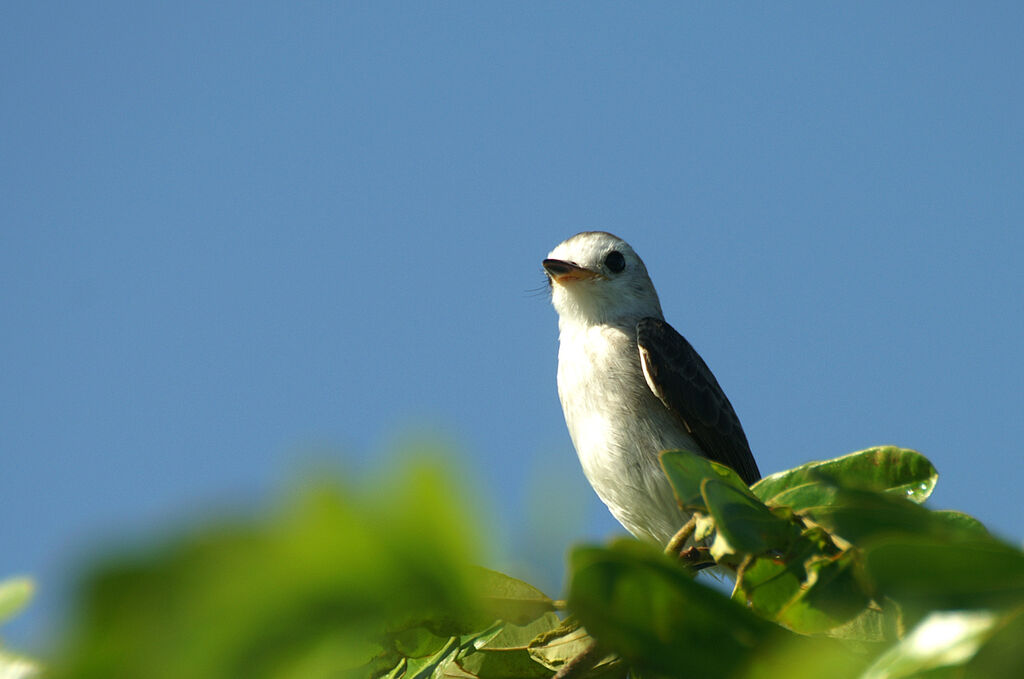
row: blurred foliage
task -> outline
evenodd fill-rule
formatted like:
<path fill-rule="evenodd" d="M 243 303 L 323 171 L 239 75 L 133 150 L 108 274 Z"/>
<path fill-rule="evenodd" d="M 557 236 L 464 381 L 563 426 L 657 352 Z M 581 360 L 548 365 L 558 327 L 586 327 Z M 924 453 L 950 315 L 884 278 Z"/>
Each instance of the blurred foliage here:
<path fill-rule="evenodd" d="M 34 584 L 31 579 L 24 577 L 11 577 L 0 582 L 0 625 L 4 622 L 15 615 L 27 605 L 34 593 Z M 20 679 L 38 675 L 39 666 L 32 660 L 22 655 L 8 651 L 0 644 L 0 679 Z"/>
<path fill-rule="evenodd" d="M 633 540 L 575 548 L 569 558 L 570 584 L 566 602 L 555 601 L 527 583 L 473 565 L 481 534 L 443 467 L 406 464 L 387 481 L 361 490 L 323 479 L 294 494 L 269 516 L 198 527 L 159 545 L 115 555 L 92 568 L 81 584 L 73 618 L 44 675 L 51 678 L 353 677 L 498 679 L 560 677 L 731 677 L 741 679 L 1024 677 L 1024 553 L 988 534 L 978 521 L 957 512 L 931 511 L 922 505 L 939 477 L 927 459 L 913 451 L 884 446 L 774 474 L 748 488 L 732 470 L 685 451 L 665 451 L 661 462 L 679 500 L 694 515 L 667 550 Z M 0 585 L 0 615 L 13 613 L 27 599 L 26 583 L 16 580 Z M 693 577 L 708 566 L 736 581 L 731 597 Z M 29 675 L 4 673 L 8 656 L 0 652 L 0 677 Z"/>

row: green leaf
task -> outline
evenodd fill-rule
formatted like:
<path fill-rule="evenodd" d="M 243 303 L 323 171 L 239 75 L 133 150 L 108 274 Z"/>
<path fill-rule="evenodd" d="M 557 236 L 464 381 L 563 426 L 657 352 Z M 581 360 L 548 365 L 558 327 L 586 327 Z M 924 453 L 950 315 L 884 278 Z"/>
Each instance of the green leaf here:
<path fill-rule="evenodd" d="M 1024 649 L 1021 644 L 1021 639 L 1024 639 L 1024 605 L 1001 616 L 991 630 L 990 634 L 973 658 L 966 664 L 964 676 L 994 678 L 1024 676 Z"/>
<path fill-rule="evenodd" d="M 805 576 L 802 563 L 786 563 L 765 557 L 751 557 L 739 569 L 733 595 L 734 600 L 744 602 L 757 614 L 768 619 L 773 619 L 786 603 L 798 593 Z"/>
<path fill-rule="evenodd" d="M 806 567 L 808 575 L 805 586 L 779 612 L 777 620 L 794 631 L 805 634 L 819 634 L 837 627 L 851 620 L 861 612 L 870 601 L 854 575 L 855 553 L 847 552 L 835 558 L 821 557 L 811 560 Z"/>
<path fill-rule="evenodd" d="M 262 517 L 198 526 L 181 535 L 113 556 L 88 576 L 80 587 L 78 616 L 56 659 L 51 676 L 145 676 L 152 679 L 213 679 L 218 677 L 339 676 L 346 672 L 383 672 L 398 665 L 402 652 L 417 656 L 431 653 L 443 640 L 484 630 L 495 621 L 478 600 L 470 562 L 474 531 L 458 501 L 465 494 L 456 490 L 437 469 L 411 464 L 368 493 L 319 479 Z"/>
<path fill-rule="evenodd" d="M 745 604 L 761 616 L 770 619 L 775 619 L 784 606 L 795 598 L 804 586 L 807 575 L 805 564 L 809 559 L 825 555 L 820 539 L 806 531 L 785 553 L 769 557 L 749 557 L 738 571 L 732 599 Z"/>
<path fill-rule="evenodd" d="M 849 647 L 857 649 L 863 655 L 868 655 L 877 647 L 886 645 L 905 636 L 902 611 L 896 601 L 883 597 L 878 601 L 872 601 L 858 615 L 841 625 L 827 631 L 829 637 L 843 640 Z"/>
<path fill-rule="evenodd" d="M 589 635 L 575 617 L 571 616 L 555 628 L 539 635 L 530 642 L 529 649 L 532 656 L 550 669 L 557 670 L 565 663 L 586 650 L 594 643 L 594 639 Z"/>
<path fill-rule="evenodd" d="M 933 612 L 916 626 L 903 640 L 879 657 L 865 674 L 872 679 L 898 679 L 923 676 L 941 676 L 1002 677 L 1019 676 L 1022 658 L 1019 650 L 1011 661 L 1017 667 L 1001 666 L 994 673 L 960 672 L 953 674 L 933 674 L 939 669 L 960 667 L 969 663 L 979 651 L 999 630 L 1006 621 L 1004 617 L 992 611 L 951 611 Z M 1019 649 L 1020 636 L 1013 640 Z"/>
<path fill-rule="evenodd" d="M 459 639 L 452 636 L 444 646 L 431 656 L 420 659 L 411 659 L 403 661 L 392 674 L 388 675 L 389 679 L 424 679 L 434 676 L 434 672 L 452 659 L 460 647 Z"/>
<path fill-rule="evenodd" d="M 725 539 L 734 551 L 750 554 L 758 554 L 773 550 L 786 551 L 799 530 L 792 522 L 779 517 L 753 496 L 729 483 L 709 478 L 701 484 L 701 492 L 708 510 L 714 518 L 719 535 Z"/>
<path fill-rule="evenodd" d="M 974 537 L 981 538 L 990 537 L 990 534 L 985 526 L 976 518 L 964 513 L 952 510 L 935 510 L 932 517 L 937 521 L 945 523 L 948 527 L 949 532 L 967 537 Z"/>
<path fill-rule="evenodd" d="M 537 636 L 556 628 L 561 624 L 558 616 L 553 613 L 548 613 L 524 626 L 505 624 L 499 633 L 482 644 L 476 644 L 474 649 L 459 657 L 457 664 L 464 671 L 472 675 L 492 679 L 529 679 L 535 677 L 547 677 L 551 675 L 551 670 L 535 659 L 529 649 L 529 645 Z"/>
<path fill-rule="evenodd" d="M 732 675 L 756 655 L 757 649 L 777 641 L 783 630 L 756 616 L 717 592 L 695 582 L 683 569 L 652 546 L 633 541 L 615 543 L 609 548 L 576 548 L 570 558 L 572 577 L 568 605 L 592 635 L 606 648 L 619 654 L 636 668 L 676 676 L 684 668 L 687 676 L 723 677 Z"/>
<path fill-rule="evenodd" d="M 520 580 L 496 571 L 483 568 L 473 568 L 473 581 L 484 609 L 496 619 L 501 619 L 519 625 L 523 625 L 554 609 L 554 602 L 538 589 Z"/>
<path fill-rule="evenodd" d="M 839 489 L 833 483 L 818 481 L 812 481 L 787 488 L 774 496 L 765 504 L 775 507 L 787 507 L 795 511 L 806 511 L 828 506 L 834 503 Z"/>
<path fill-rule="evenodd" d="M 529 651 L 532 657 L 540 663 L 552 670 L 559 670 L 567 663 L 591 648 L 595 641 L 575 617 L 570 616 L 562 624 L 546 633 L 540 635 L 530 642 Z M 588 673 L 588 676 L 608 676 L 614 674 L 625 675 L 625 669 L 617 656 L 609 654 L 598 660 Z"/>
<path fill-rule="evenodd" d="M 476 648 L 485 644 L 499 634 L 505 627 L 505 623 L 498 623 L 482 631 L 448 639 L 444 646 L 431 656 L 417 659 L 405 659 L 386 675 L 385 679 L 438 679 L 460 677 L 467 679 L 473 679 L 474 675 L 466 673 L 457 665 L 459 656 L 474 652 Z M 353 679 L 366 676 L 380 676 L 372 671 L 364 671 L 353 675 Z"/>
<path fill-rule="evenodd" d="M 677 500 L 682 508 L 703 511 L 705 506 L 701 491 L 701 482 L 705 479 L 716 479 L 749 494 L 749 488 L 731 468 L 685 450 L 662 451 L 660 458 L 662 466 L 673 488 Z"/>
<path fill-rule="evenodd" d="M 931 511 L 898 495 L 838 487 L 832 505 L 807 508 L 806 512 L 812 519 L 835 535 L 853 544 L 862 545 L 882 539 L 895 539 L 901 536 L 915 537 L 928 536 L 947 542 L 967 540 L 986 539 L 987 534 L 977 522 L 958 512 L 941 512 Z"/>
<path fill-rule="evenodd" d="M 830 460 L 811 462 L 789 470 L 773 474 L 760 480 L 750 488 L 762 500 L 769 504 L 784 504 L 775 500 L 776 496 L 788 489 L 824 478 L 834 479 L 841 485 L 894 493 L 918 503 L 923 502 L 931 493 L 937 481 L 938 474 L 928 459 L 916 451 L 890 446 L 881 446 L 850 454 Z"/>
<path fill-rule="evenodd" d="M 924 535 L 886 539 L 868 547 L 865 552 L 866 570 L 878 588 L 897 601 L 921 609 L 949 609 L 1006 608 L 1024 604 L 1024 552 L 992 539 L 979 539 L 954 542 Z"/>
<path fill-rule="evenodd" d="M 423 658 L 434 654 L 448 643 L 450 638 L 438 636 L 421 627 L 416 627 L 397 632 L 392 638 L 392 645 L 395 651 L 406 658 Z"/>
<path fill-rule="evenodd" d="M 0 582 L 0 622 L 4 622 L 18 613 L 31 600 L 35 588 L 33 580 L 27 577 L 11 577 Z"/>

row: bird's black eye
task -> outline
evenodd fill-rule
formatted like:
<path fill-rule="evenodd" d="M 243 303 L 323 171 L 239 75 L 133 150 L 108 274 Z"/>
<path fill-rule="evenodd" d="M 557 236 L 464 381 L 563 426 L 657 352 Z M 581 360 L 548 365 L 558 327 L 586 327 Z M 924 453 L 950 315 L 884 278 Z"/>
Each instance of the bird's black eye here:
<path fill-rule="evenodd" d="M 619 251 L 613 250 L 605 257 L 604 263 L 611 272 L 618 273 L 622 271 L 625 267 L 625 258 Z"/>

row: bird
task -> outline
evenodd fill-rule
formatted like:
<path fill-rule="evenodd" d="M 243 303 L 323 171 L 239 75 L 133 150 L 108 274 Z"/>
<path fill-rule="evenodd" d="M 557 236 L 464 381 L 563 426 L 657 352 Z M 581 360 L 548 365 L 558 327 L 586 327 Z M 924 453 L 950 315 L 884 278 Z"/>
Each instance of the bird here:
<path fill-rule="evenodd" d="M 542 262 L 558 319 L 559 335 L 557 387 L 565 421 L 586 478 L 614 517 L 635 537 L 665 546 L 690 517 L 679 506 L 658 459 L 660 451 L 682 448 L 733 468 L 748 485 L 761 477 L 738 417 L 712 372 L 687 340 L 665 321 L 660 301 L 643 261 L 623 239 L 605 231 L 584 231 L 558 244 Z"/>

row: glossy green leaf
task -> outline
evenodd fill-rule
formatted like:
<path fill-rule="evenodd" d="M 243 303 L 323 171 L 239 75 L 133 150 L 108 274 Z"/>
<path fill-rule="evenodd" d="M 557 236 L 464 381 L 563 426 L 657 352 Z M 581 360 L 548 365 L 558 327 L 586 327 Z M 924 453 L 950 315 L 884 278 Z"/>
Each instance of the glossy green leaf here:
<path fill-rule="evenodd" d="M 813 520 L 841 538 L 854 544 L 863 545 L 884 539 L 899 539 L 901 535 L 913 538 L 928 536 L 946 542 L 986 539 L 988 535 L 981 525 L 966 515 L 956 512 L 941 512 L 931 511 L 897 495 L 845 488 L 837 489 L 833 503 L 827 506 L 809 508 L 805 511 Z"/>
<path fill-rule="evenodd" d="M 853 619 L 866 607 L 869 599 L 854 574 L 855 556 L 851 551 L 834 558 L 821 557 L 811 560 L 806 567 L 808 576 L 805 584 L 793 599 L 782 608 L 776 617 L 778 621 L 794 631 L 805 634 L 820 634 L 835 628 Z"/>
<path fill-rule="evenodd" d="M 766 504 L 775 507 L 787 507 L 795 511 L 806 511 L 828 506 L 834 503 L 839 488 L 831 483 L 819 481 L 812 481 L 787 488 L 774 496 Z"/>
<path fill-rule="evenodd" d="M 733 599 L 745 603 L 757 614 L 768 619 L 773 619 L 786 603 L 792 599 L 799 591 L 805 576 L 801 563 L 784 563 L 768 557 L 751 557 L 739 570 L 733 594 Z"/>
<path fill-rule="evenodd" d="M 923 502 L 931 493 L 937 481 L 938 474 L 929 460 L 916 451 L 890 446 L 881 446 L 850 454 L 830 460 L 811 462 L 793 469 L 773 474 L 758 481 L 750 488 L 758 497 L 769 504 L 782 504 L 775 501 L 776 496 L 790 488 L 825 478 L 834 479 L 841 485 L 894 493 L 918 503 Z"/>
<path fill-rule="evenodd" d="M 738 572 L 732 598 L 743 603 L 763 617 L 774 620 L 784 606 L 794 599 L 805 585 L 807 575 L 805 564 L 808 560 L 824 554 L 818 541 L 806 534 L 797 539 L 784 553 L 771 556 L 750 557 L 743 564 Z"/>
<path fill-rule="evenodd" d="M 806 511 L 812 519 L 834 534 L 854 544 L 862 544 L 870 540 L 893 535 L 941 535 L 950 527 L 949 522 L 935 516 L 934 512 L 896 495 L 844 488 L 838 488 L 832 503 L 826 506 L 810 507 Z"/>
<path fill-rule="evenodd" d="M 704 480 L 701 487 L 701 493 L 708 510 L 715 520 L 718 533 L 726 540 L 733 550 L 744 553 L 757 554 L 773 550 L 785 551 L 796 536 L 798 529 L 792 522 L 779 517 L 753 496 L 729 483 L 709 478 Z"/>
<path fill-rule="evenodd" d="M 731 468 L 685 450 L 662 451 L 660 458 L 662 466 L 673 488 L 677 500 L 681 507 L 694 510 L 703 510 L 705 506 L 701 491 L 701 484 L 704 479 L 715 479 L 749 494 L 748 486 L 742 480 Z"/>

